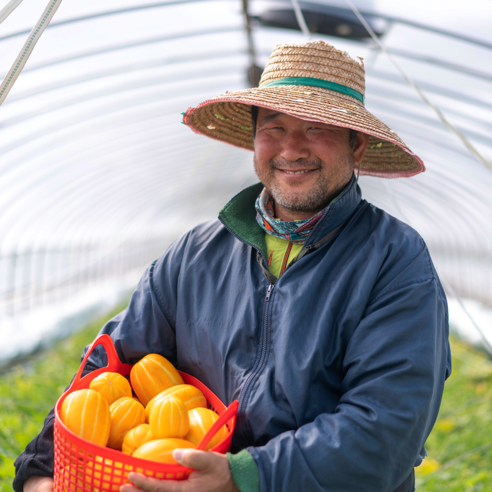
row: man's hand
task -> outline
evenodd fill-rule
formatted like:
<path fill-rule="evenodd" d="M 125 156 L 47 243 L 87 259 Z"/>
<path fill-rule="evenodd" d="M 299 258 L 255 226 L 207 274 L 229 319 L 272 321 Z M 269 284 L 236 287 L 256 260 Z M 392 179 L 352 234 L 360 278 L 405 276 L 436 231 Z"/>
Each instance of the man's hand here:
<path fill-rule="evenodd" d="M 161 480 L 150 478 L 138 473 L 130 473 L 128 478 L 134 485 L 126 484 L 120 487 L 120 492 L 137 492 L 141 490 L 148 492 L 239 492 L 232 478 L 227 457 L 225 455 L 213 452 L 199 451 L 190 449 L 174 450 L 173 457 L 181 464 L 194 469 L 188 479 L 180 481 L 170 480 Z"/>
<path fill-rule="evenodd" d="M 24 484 L 23 488 L 23 492 L 53 492 L 53 478 L 47 477 L 33 476 L 27 480 Z"/>

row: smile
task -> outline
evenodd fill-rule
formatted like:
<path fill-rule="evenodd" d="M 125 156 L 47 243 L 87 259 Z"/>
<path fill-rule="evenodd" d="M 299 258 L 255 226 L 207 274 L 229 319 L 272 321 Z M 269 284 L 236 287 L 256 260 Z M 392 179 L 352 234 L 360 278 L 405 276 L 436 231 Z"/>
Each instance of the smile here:
<path fill-rule="evenodd" d="M 285 170 L 279 169 L 283 172 L 294 175 L 307 173 L 313 171 L 315 170 L 310 170 L 292 171 Z"/>

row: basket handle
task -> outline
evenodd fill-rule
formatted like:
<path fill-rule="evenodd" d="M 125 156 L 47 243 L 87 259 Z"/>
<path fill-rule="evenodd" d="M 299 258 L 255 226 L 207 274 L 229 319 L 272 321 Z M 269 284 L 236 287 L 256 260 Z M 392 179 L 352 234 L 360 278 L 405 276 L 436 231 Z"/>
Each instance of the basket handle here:
<path fill-rule="evenodd" d="M 72 388 L 72 387 L 80 381 L 83 370 L 89 357 L 93 351 L 97 346 L 102 345 L 107 353 L 108 361 L 108 365 L 105 367 L 112 368 L 120 360 L 117 353 L 113 342 L 110 336 L 106 334 L 101 334 L 95 339 L 89 347 L 77 373 L 72 381 L 70 386 L 67 391 L 67 394 Z"/>
<path fill-rule="evenodd" d="M 238 407 L 239 403 L 238 400 L 234 400 L 220 416 L 218 420 L 214 423 L 198 445 L 196 449 L 199 450 L 204 450 L 210 441 L 224 424 L 225 424 L 233 417 L 237 416 Z"/>

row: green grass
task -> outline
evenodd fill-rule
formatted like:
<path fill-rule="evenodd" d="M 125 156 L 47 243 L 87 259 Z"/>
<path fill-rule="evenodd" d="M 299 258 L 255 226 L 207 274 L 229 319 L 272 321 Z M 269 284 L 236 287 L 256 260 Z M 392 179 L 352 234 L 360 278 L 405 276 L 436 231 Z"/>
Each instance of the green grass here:
<path fill-rule="evenodd" d="M 427 444 L 429 456 L 417 470 L 417 492 L 492 492 L 492 362 L 483 354 L 456 340 L 452 340 L 453 374 L 447 383 L 439 418 Z M 13 461 L 22 452 L 26 445 L 41 429 L 44 418 L 69 383 L 79 366 L 79 359 L 83 347 L 91 342 L 105 321 L 121 310 L 121 306 L 113 313 L 96 321 L 80 332 L 58 343 L 50 350 L 43 353 L 27 364 L 17 366 L 0 376 L 0 492 L 10 491 L 14 472 Z"/>
<path fill-rule="evenodd" d="M 446 385 L 439 417 L 426 445 L 429 457 L 424 461 L 422 466 L 417 468 L 417 490 L 429 492 L 445 491 L 450 492 L 492 492 L 492 361 L 483 354 L 456 340 L 452 340 L 453 373 Z"/>
<path fill-rule="evenodd" d="M 38 434 L 43 425 L 44 419 L 69 384 L 72 378 L 79 368 L 81 354 L 84 347 L 92 342 L 105 322 L 127 306 L 122 305 L 106 316 L 95 321 L 79 332 L 55 344 L 52 349 L 46 351 L 33 358 L 29 363 L 18 365 L 0 375 L 0 492 L 12 492 L 12 482 L 14 475 L 13 461 L 24 449 L 30 440 Z"/>

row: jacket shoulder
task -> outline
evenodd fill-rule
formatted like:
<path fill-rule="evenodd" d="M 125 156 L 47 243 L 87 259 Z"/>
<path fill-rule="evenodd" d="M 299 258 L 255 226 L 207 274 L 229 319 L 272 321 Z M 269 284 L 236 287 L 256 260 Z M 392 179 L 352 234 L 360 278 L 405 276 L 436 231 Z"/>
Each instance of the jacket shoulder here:
<path fill-rule="evenodd" d="M 408 224 L 391 215 L 384 210 L 379 208 L 368 202 L 367 201 L 365 206 L 363 220 L 370 222 L 372 226 L 381 234 L 381 239 L 387 241 L 392 244 L 396 244 L 401 243 L 403 247 L 412 248 L 417 248 L 421 249 L 426 248 L 425 242 L 418 232 Z"/>
<path fill-rule="evenodd" d="M 166 275 L 178 276 L 184 266 L 190 267 L 205 260 L 210 261 L 217 257 L 222 258 L 226 251 L 230 251 L 235 239 L 218 219 L 214 219 L 199 224 L 195 226 L 172 243 L 155 263 L 154 274 L 154 278 L 162 280 L 162 277 Z"/>
<path fill-rule="evenodd" d="M 191 248 L 201 248 L 219 234 L 226 230 L 225 229 L 222 223 L 217 219 L 213 219 L 196 225 L 190 229 L 173 242 L 170 245 L 157 261 L 159 263 L 165 261 L 167 257 L 182 257 Z"/>
<path fill-rule="evenodd" d="M 409 285 L 435 280 L 444 298 L 441 286 L 426 243 L 417 231 L 407 224 L 368 202 L 360 219 L 360 224 L 367 229 L 369 239 L 379 260 L 379 269 L 378 282 L 381 289 L 376 289 L 377 297 L 381 297 L 387 293 Z"/>
<path fill-rule="evenodd" d="M 208 241 L 218 233 L 224 232 L 225 229 L 224 226 L 220 220 L 216 218 L 199 224 L 193 227 L 189 232 L 190 238 L 192 242 L 198 244 L 204 241 Z"/>

